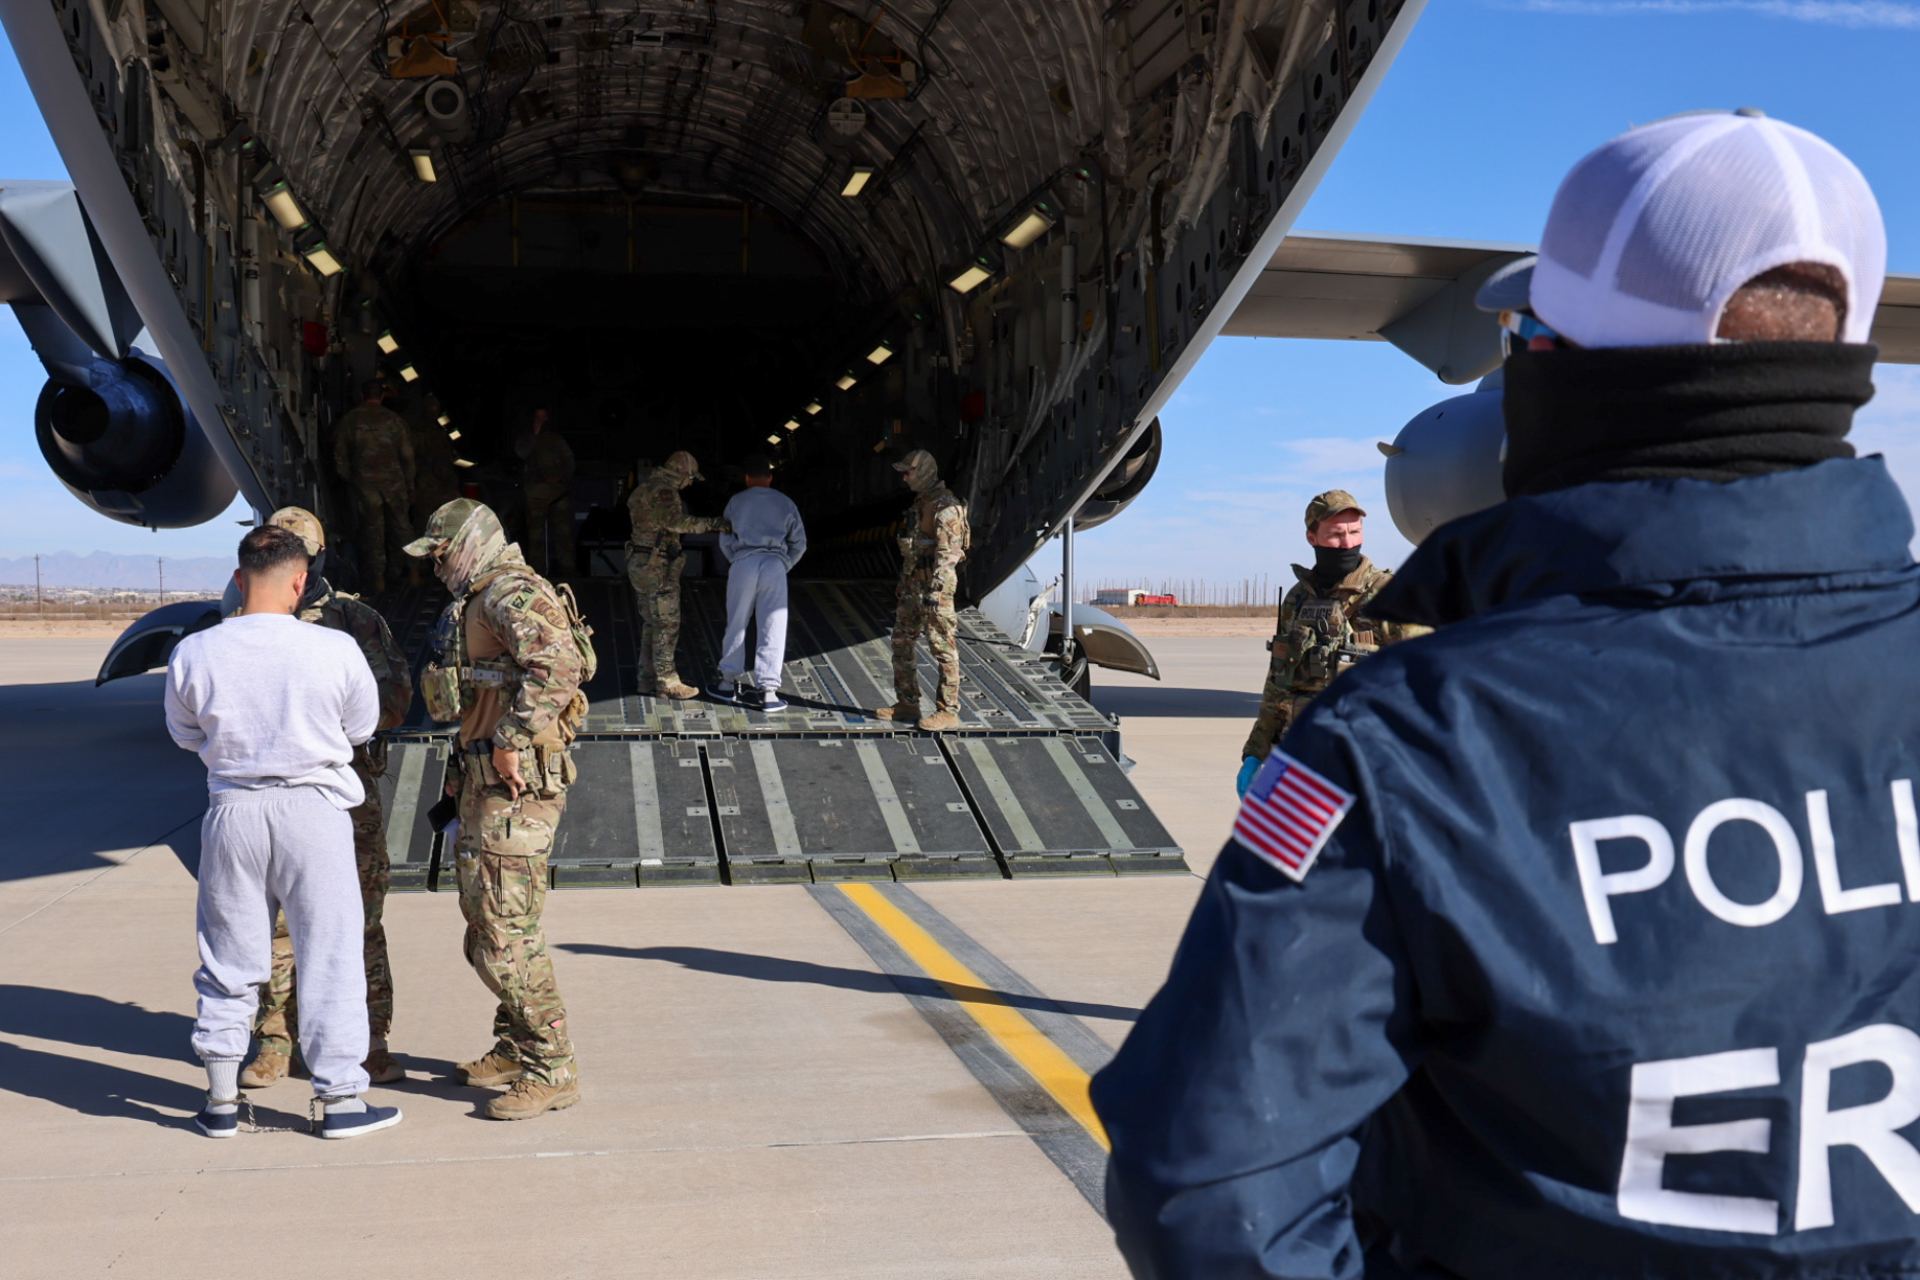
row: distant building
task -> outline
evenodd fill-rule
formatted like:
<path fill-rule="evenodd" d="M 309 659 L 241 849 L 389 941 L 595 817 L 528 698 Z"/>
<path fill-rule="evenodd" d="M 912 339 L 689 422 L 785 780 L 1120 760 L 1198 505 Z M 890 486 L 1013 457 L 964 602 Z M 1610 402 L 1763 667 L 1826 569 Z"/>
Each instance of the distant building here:
<path fill-rule="evenodd" d="M 1103 607 L 1149 605 L 1174 605 L 1179 602 L 1174 594 L 1154 594 L 1140 588 L 1110 588 L 1097 590 L 1092 604 Z"/>

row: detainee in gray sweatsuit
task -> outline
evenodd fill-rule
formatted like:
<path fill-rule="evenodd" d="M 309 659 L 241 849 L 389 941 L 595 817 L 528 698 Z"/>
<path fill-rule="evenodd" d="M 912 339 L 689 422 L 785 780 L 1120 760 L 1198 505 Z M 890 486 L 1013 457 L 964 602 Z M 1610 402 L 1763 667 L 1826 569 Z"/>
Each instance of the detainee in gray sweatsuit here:
<path fill-rule="evenodd" d="M 772 487 L 772 463 L 763 456 L 749 457 L 743 466 L 747 487 L 730 500 L 723 515 L 733 530 L 720 536 L 720 547 L 730 562 L 727 591 L 727 619 L 720 665 L 723 693 L 730 685 L 740 688 L 743 703 L 750 707 L 776 701 L 781 682 L 786 642 L 788 603 L 787 575 L 805 553 L 807 542 L 801 515 L 792 500 Z M 752 682 L 744 680 L 746 632 L 749 618 L 755 622 L 758 634 Z"/>
<path fill-rule="evenodd" d="M 210 1075 L 208 1105 L 195 1121 L 209 1137 L 231 1137 L 237 1130 L 238 1071 L 247 1054 L 261 984 L 269 980 L 275 909 L 285 912 L 297 964 L 300 1043 L 315 1095 L 326 1103 L 323 1137 L 352 1137 L 399 1121 L 398 1108 L 366 1106 L 368 1027 L 363 958 L 363 912 L 348 810 L 365 798 L 351 764 L 354 747 L 372 738 L 379 714 L 377 685 L 365 657 L 349 635 L 302 622 L 293 614 L 304 590 L 309 562 L 304 542 L 285 530 L 269 526 L 251 530 L 240 544 L 241 611 L 217 626 L 182 639 L 169 661 L 164 699 L 167 728 L 178 746 L 197 752 L 208 770 L 209 807 L 203 820 L 196 924 L 201 964 L 194 977 L 199 1006 L 191 1044 Z"/>

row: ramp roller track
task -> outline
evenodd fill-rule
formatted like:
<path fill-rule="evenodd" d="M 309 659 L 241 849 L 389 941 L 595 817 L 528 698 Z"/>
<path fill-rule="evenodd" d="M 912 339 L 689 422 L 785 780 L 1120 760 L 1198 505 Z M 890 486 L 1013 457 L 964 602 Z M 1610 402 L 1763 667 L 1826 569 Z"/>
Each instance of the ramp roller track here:
<path fill-rule="evenodd" d="M 1182 852 L 1124 775 L 1117 723 L 1068 690 L 1045 659 L 1021 648 L 973 609 L 960 614 L 961 726 L 943 735 L 921 734 L 869 713 L 892 702 L 891 586 L 867 581 L 794 581 L 782 692 L 791 708 L 769 716 L 708 697 L 682 704 L 650 695 L 639 668 L 641 628 L 625 582 L 594 578 L 574 584 L 600 654 L 599 672 L 586 688 L 590 715 L 573 752 L 579 769 L 551 862 L 554 887 L 953 878 L 1186 871 Z M 453 886 L 452 851 L 425 818 L 445 782 L 450 744 L 417 699 L 405 723 L 389 736 L 389 766 L 382 784 L 395 889 Z M 689 581 L 677 664 L 684 677 L 703 683 L 717 671 L 725 609 L 722 583 Z M 418 669 L 445 598 L 437 590 L 406 589 L 379 601 Z M 917 656 L 924 703 L 930 710 L 937 673 L 923 645 Z"/>

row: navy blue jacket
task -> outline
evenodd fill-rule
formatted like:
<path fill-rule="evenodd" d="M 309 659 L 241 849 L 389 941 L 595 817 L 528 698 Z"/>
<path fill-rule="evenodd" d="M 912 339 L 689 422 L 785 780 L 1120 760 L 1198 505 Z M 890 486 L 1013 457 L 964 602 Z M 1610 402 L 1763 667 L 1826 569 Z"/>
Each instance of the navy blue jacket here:
<path fill-rule="evenodd" d="M 1092 1094 L 1114 1144 L 1107 1199 L 1122 1250 L 1139 1277 L 1551 1277 L 1920 1276 L 1920 822 L 1920 572 L 1908 552 L 1914 524 L 1877 457 L 1722 484 L 1681 480 L 1592 485 L 1509 502 L 1438 530 L 1410 559 L 1376 610 L 1442 630 L 1384 651 L 1344 676 L 1298 721 L 1279 749 L 1356 798 L 1299 884 L 1242 843 L 1228 844 L 1204 889 L 1166 982 Z"/>

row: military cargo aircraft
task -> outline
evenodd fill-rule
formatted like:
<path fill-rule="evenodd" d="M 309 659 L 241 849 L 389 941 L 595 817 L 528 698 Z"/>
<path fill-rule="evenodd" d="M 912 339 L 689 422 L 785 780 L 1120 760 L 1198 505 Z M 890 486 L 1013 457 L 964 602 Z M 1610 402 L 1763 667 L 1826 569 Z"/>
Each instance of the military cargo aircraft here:
<path fill-rule="evenodd" d="M 5 0 L 0 15 L 73 181 L 0 186 L 0 286 L 48 369 L 34 424 L 46 461 L 78 499 L 107 517 L 159 529 L 211 520 L 239 493 L 259 513 L 297 502 L 322 514 L 336 573 L 353 560 L 350 493 L 329 465 L 330 425 L 379 373 L 456 441 L 467 484 L 511 513 L 516 438 L 534 406 L 553 408 L 578 459 L 583 562 L 572 566 L 604 653 L 573 812 L 554 875 L 575 882 L 1178 868 L 1179 852 L 1123 776 L 1117 725 L 1074 694 L 1086 657 L 1151 671 L 1145 648 L 1089 608 L 1065 622 L 1026 560 L 1051 539 L 1118 514 L 1150 481 L 1162 444 L 1156 414 L 1259 277 L 1414 23 L 1419 0 L 1122 1 L 533 0 Z M 676 705 L 635 692 L 635 621 L 620 575 L 621 496 L 640 468 L 684 447 L 716 472 L 750 452 L 773 452 L 814 536 L 797 597 L 787 712 L 765 718 L 714 703 Z M 973 546 L 963 577 L 964 614 L 964 725 L 942 739 L 898 734 L 860 709 L 887 704 L 892 527 L 906 498 L 889 463 L 916 446 L 931 449 L 972 511 Z M 420 713 L 396 735 L 388 783 L 397 881 L 430 882 L 436 850 L 424 815 L 443 768 L 445 742 Z M 101 674 L 148 669 L 210 611 L 189 604 L 130 630 Z M 686 646 L 697 671 L 716 641 L 712 555 L 694 549 Z M 416 649 L 439 610 L 438 591 L 392 589 L 377 602 Z"/>
<path fill-rule="evenodd" d="M 224 511 L 237 492 L 260 514 L 293 502 L 317 510 L 332 532 L 329 564 L 352 587 L 354 521 L 349 486 L 332 471 L 331 426 L 375 374 L 457 447 L 463 485 L 512 519 L 526 421 L 536 406 L 552 409 L 577 458 L 578 563 L 546 567 L 576 580 L 602 649 L 581 779 L 556 859 L 557 883 L 1179 869 L 1180 853 L 1123 775 L 1118 725 L 1084 700 L 1088 663 L 1155 674 L 1153 658 L 1123 624 L 1076 604 L 1069 624 L 1031 559 L 1051 539 L 1064 548 L 1058 599 L 1072 597 L 1072 531 L 1118 516 L 1152 479 L 1163 445 L 1157 413 L 1220 332 L 1391 340 L 1452 383 L 1487 374 L 1499 360 L 1498 334 L 1471 306 L 1472 291 L 1523 247 L 1289 237 L 1287 232 L 1398 52 L 1423 0 L 0 0 L 1 19 L 71 176 L 71 183 L 0 183 L 0 298 L 13 306 L 49 380 L 33 411 L 41 451 L 67 489 L 102 516 L 151 528 L 193 526 Z M 716 478 L 692 503 L 716 510 L 727 465 L 770 452 L 813 532 L 796 589 L 789 710 L 769 717 L 715 703 L 673 704 L 638 692 L 636 619 L 622 580 L 623 496 L 642 469 L 675 449 L 688 449 Z M 972 511 L 973 549 L 963 572 L 964 706 L 961 730 L 938 738 L 902 734 L 861 710 L 890 703 L 891 531 L 906 503 L 892 461 L 927 447 Z M 1385 448 L 1395 518 L 1415 537 L 1442 512 L 1499 497 L 1497 395 L 1444 405 Z M 432 883 L 438 843 L 425 816 L 441 782 L 446 742 L 418 709 L 394 738 L 387 782 L 396 885 Z M 160 665 L 179 636 L 218 613 L 202 603 L 169 606 L 135 625 L 107 658 L 102 680 Z M 719 565 L 710 545 L 690 554 L 686 666 L 710 670 L 719 637 Z M 376 601 L 417 654 L 444 596 L 436 589 L 393 588 Z M 1917 347 L 1912 283 L 1894 283 L 1882 327 Z"/>

